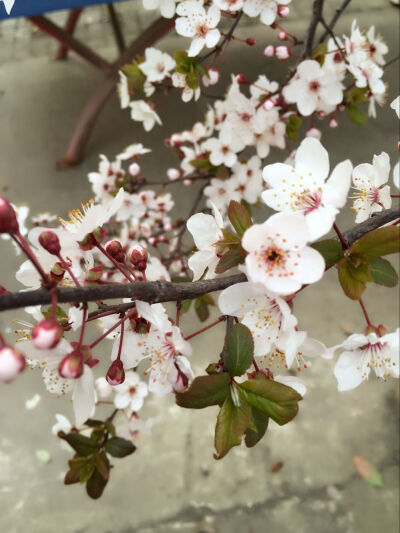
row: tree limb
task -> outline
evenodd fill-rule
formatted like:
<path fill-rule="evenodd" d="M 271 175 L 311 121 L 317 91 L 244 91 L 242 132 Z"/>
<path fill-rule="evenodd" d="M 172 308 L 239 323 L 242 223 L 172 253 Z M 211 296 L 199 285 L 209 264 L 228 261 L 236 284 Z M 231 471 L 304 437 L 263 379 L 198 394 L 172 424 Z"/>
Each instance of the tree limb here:
<path fill-rule="evenodd" d="M 322 43 L 330 33 L 333 29 L 336 23 L 342 14 L 343 12 L 351 1 L 352 0 L 344 0 L 342 4 L 339 8 L 337 8 L 335 13 L 331 20 L 327 25 L 327 27 L 325 31 L 322 35 L 319 40 L 319 43 Z"/>
<path fill-rule="evenodd" d="M 155 303 L 159 302 L 180 301 L 187 299 L 193 299 L 208 293 L 222 290 L 237 283 L 246 281 L 245 273 L 232 276 L 194 282 L 174 283 L 164 281 L 127 283 L 116 285 L 105 285 L 68 288 L 58 288 L 58 303 L 77 302 L 87 302 L 120 298 L 134 298 Z M 38 290 L 4 294 L 0 296 L 0 310 L 14 309 L 51 303 L 51 294 L 49 290 Z M 367 233 L 388 223 L 400 217 L 399 207 L 395 207 L 378 214 L 368 220 L 342 234 L 349 246 Z M 113 305 L 99 308 L 98 313 L 103 313 L 113 309 Z M 126 304 L 127 309 L 131 304 Z"/>
<path fill-rule="evenodd" d="M 304 57 L 309 57 L 312 51 L 314 38 L 317 26 L 321 19 L 324 0 L 314 0 L 311 20 L 306 34 L 304 52 Z"/>

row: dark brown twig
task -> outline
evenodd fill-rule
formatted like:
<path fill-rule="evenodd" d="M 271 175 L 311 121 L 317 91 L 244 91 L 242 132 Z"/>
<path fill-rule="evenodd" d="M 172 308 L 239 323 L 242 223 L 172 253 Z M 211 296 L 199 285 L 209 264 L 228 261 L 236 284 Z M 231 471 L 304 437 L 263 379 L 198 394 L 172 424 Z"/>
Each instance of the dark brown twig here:
<path fill-rule="evenodd" d="M 322 35 L 319 40 L 319 43 L 322 43 L 330 33 L 329 30 L 332 31 L 338 20 L 348 5 L 351 1 L 352 0 L 344 0 L 344 1 L 339 8 L 337 8 L 334 15 L 331 20 L 327 25 L 327 27 Z"/>

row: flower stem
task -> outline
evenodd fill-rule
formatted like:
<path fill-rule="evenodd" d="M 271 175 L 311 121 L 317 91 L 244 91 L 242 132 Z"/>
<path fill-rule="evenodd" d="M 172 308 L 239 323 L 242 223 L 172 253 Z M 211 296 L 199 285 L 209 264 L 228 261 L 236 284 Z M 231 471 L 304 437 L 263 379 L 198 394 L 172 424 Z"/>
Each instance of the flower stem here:
<path fill-rule="evenodd" d="M 42 279 L 45 285 L 49 285 L 49 280 L 47 275 L 44 271 L 42 267 L 34 254 L 28 243 L 21 234 L 19 231 L 16 236 L 10 233 L 11 237 L 21 249 L 29 259 L 38 272 Z M 18 241 L 17 236 L 19 239 Z"/>
<path fill-rule="evenodd" d="M 127 314 L 119 320 L 110 328 L 105 332 L 97 339 L 91 343 L 90 347 L 91 349 L 93 348 L 105 338 L 110 333 L 118 327 L 127 319 L 131 316 L 131 312 Z"/>
<path fill-rule="evenodd" d="M 340 241 L 343 250 L 345 250 L 349 247 L 348 246 L 345 239 L 344 239 L 343 235 L 336 224 L 335 222 L 333 225 L 333 227 Z"/>
<path fill-rule="evenodd" d="M 121 323 L 120 339 L 118 351 L 117 358 L 116 358 L 119 362 L 121 355 L 122 350 L 124 335 L 125 323 L 123 320 Z"/>
<path fill-rule="evenodd" d="M 62 264 L 63 268 L 65 268 L 70 276 L 72 280 L 77 287 L 81 287 L 81 284 L 73 273 L 71 268 L 67 261 L 64 260 L 60 254 L 57 256 L 60 261 Z"/>
<path fill-rule="evenodd" d="M 87 304 L 84 304 L 83 309 L 82 323 L 81 327 L 80 336 L 78 343 L 78 349 L 82 346 L 86 324 L 87 312 L 88 308 Z"/>
<path fill-rule="evenodd" d="M 114 265 L 124 276 L 129 282 L 130 282 L 134 281 L 132 279 L 125 271 L 120 265 L 106 250 L 101 244 L 96 242 L 96 247 L 111 261 Z"/>
<path fill-rule="evenodd" d="M 223 321 L 226 320 L 226 315 L 223 315 L 218 318 L 218 319 L 207 326 L 206 326 L 186 337 L 183 338 L 186 340 L 188 340 L 196 336 L 213 327 Z"/>
<path fill-rule="evenodd" d="M 364 303 L 361 297 L 358 301 L 359 301 L 361 307 L 365 318 L 368 326 L 373 326 L 373 324 L 371 322 L 368 314 Z"/>

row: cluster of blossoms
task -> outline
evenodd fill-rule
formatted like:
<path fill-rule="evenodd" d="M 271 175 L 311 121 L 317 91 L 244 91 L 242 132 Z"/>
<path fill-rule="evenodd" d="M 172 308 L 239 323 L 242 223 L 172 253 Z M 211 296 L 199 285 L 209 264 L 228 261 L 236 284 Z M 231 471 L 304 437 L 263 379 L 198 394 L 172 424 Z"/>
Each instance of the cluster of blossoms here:
<path fill-rule="evenodd" d="M 339 390 L 351 390 L 369 378 L 372 369 L 378 378 L 399 377 L 399 333 L 371 323 L 361 298 L 366 282 L 373 281 L 371 271 L 374 260 L 392 276 L 391 266 L 380 257 L 398 249 L 391 228 L 375 256 L 357 240 L 354 248 L 347 243 L 334 221 L 351 197 L 357 224 L 392 206 L 389 154 L 374 155 L 373 162 L 353 165 L 349 158 L 330 169 L 329 154 L 320 141 L 320 131 L 313 126 L 313 117 L 328 118 L 331 128 L 339 125 L 335 114 L 346 109 L 350 118 L 363 113 L 355 104 L 369 100 L 372 116 L 375 102 L 382 103 L 386 89 L 382 77 L 386 46 L 375 34 L 373 27 L 364 35 L 354 22 L 350 37 L 331 39 L 315 58 L 301 60 L 285 85 L 268 79 L 263 73 L 252 83 L 242 74 L 233 77 L 225 95 L 209 106 L 204 121 L 195 123 L 191 129 L 171 134 L 165 143 L 179 159 L 179 166 L 167 170 L 168 181 L 151 183 L 142 169 L 142 157 L 151 151 L 138 142 L 127 147 L 111 161 L 102 154 L 98 170 L 89 174 L 94 198 L 69 213 L 67 220 L 46 213 L 32 219 L 32 230 L 25 227 L 29 209 L 15 206 L 0 196 L 0 233 L 27 256 L 15 276 L 25 289 L 47 291 L 51 305 L 24 308 L 35 323 L 21 322 L 17 350 L 0 337 L 0 382 L 10 383 L 26 366 L 40 370 L 47 390 L 55 395 L 72 394 L 74 423 L 59 414 L 53 431 L 74 434 L 96 426 L 106 447 L 113 415 L 103 423 L 92 419 L 101 403 L 107 401 L 127 416 L 126 437 L 132 440 L 150 431 L 153 420 L 138 417 L 148 397 L 175 394 L 185 408 L 188 397 L 194 408 L 225 403 L 233 410 L 247 400 L 247 428 L 251 427 L 250 405 L 262 405 L 251 396 L 261 389 L 270 403 L 277 397 L 268 395 L 278 383 L 285 386 L 280 391 L 289 402 L 298 402 L 307 390 L 306 383 L 290 373 L 275 375 L 275 369 L 306 369 L 309 358 L 331 359 L 340 350 L 334 370 Z M 132 119 L 142 122 L 146 132 L 161 121 L 150 98 L 159 89 L 181 88 L 183 101 L 200 98 L 200 82 L 206 87 L 219 81 L 218 70 L 204 65 L 198 55 L 204 47 L 215 48 L 222 37 L 217 27 L 223 11 L 237 21 L 242 12 L 276 28 L 275 17 L 288 15 L 288 0 L 214 0 L 206 5 L 200 0 L 143 0 L 147 9 L 159 8 L 163 17 L 176 17 L 176 32 L 192 39 L 188 51 L 176 51 L 173 57 L 152 47 L 120 74 L 119 92 L 122 108 L 130 107 Z M 341 344 L 330 348 L 299 329 L 299 321 L 293 313 L 295 298 L 302 289 L 321 280 L 326 269 L 337 264 L 341 286 L 350 299 L 359 300 L 368 324 L 363 334 L 353 334 Z M 224 285 L 216 306 L 209 293 L 176 299 L 176 316 L 170 317 L 159 294 L 172 278 L 205 282 L 236 266 L 241 272 L 240 282 Z M 226 340 L 218 361 L 207 368 L 207 376 L 195 378 L 191 365 L 191 338 L 224 321 L 227 325 Z M 153 294 L 126 298 L 108 307 L 95 295 L 96 308 L 91 309 L 83 297 L 60 305 L 57 299 L 61 289 L 75 287 L 78 293 L 93 288 L 124 286 L 130 296 L 135 293 L 135 288 L 153 287 Z M 174 198 L 164 188 L 199 183 L 203 184 L 204 213 L 194 204 L 188 219 L 173 219 Z M 181 314 L 192 297 L 199 317 L 208 314 L 208 305 L 214 305 L 221 312 L 217 321 L 185 337 L 181 329 Z M 246 339 L 241 362 L 229 363 L 229 332 L 236 327 Z M 109 359 L 105 375 L 96 375 L 98 344 L 108 344 Z M 326 255 L 317 241 L 334 229 L 339 238 Z M 197 387 L 200 380 L 221 385 L 205 402 Z M 297 140 L 303 117 L 312 117 L 303 141 L 292 151 L 287 142 Z M 276 212 L 259 223 L 253 223 L 252 208 L 264 206 Z M 265 160 L 273 149 L 288 149 L 289 157 L 275 164 Z M 294 418 L 298 403 L 285 419 L 274 418 L 265 406 L 265 414 L 282 424 Z M 88 329 L 95 321 L 101 333 L 89 344 Z M 287 59 L 282 50 L 267 47 L 264 55 Z M 243 376 L 252 364 L 255 369 L 244 383 L 233 378 Z M 393 170 L 394 185 L 399 186 L 399 163 Z M 183 237 L 187 228 L 194 241 L 186 244 Z M 354 78 L 346 90 L 344 80 L 349 73 Z M 399 97 L 391 105 L 399 116 Z M 171 285 L 178 294 L 181 284 Z M 159 193 L 147 187 L 161 186 Z M 9 292 L 0 286 L 1 295 Z"/>

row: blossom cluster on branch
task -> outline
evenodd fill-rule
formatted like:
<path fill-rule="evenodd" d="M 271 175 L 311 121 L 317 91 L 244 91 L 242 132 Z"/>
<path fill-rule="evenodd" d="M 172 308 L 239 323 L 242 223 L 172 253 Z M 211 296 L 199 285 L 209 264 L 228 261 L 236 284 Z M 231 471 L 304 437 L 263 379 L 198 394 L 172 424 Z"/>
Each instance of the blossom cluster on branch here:
<path fill-rule="evenodd" d="M 24 296 L 45 293 L 50 304 L 24 307 L 31 319 L 15 323 L 16 346 L 0 335 L 0 382 L 11 383 L 26 366 L 40 370 L 47 391 L 57 395 L 72 394 L 74 422 L 59 413 L 53 431 L 75 451 L 64 483 L 85 483 L 89 496 L 99 498 L 109 480 L 110 457 L 123 457 L 134 452 L 137 438 L 150 432 L 153 421 L 138 415 L 151 395 L 160 398 L 173 393 L 179 406 L 195 409 L 217 404 L 220 408 L 215 429 L 215 457 L 219 459 L 243 441 L 251 448 L 265 435 L 270 419 L 281 425 L 291 422 L 307 389 L 307 380 L 292 374 L 306 368 L 310 358 L 331 359 L 340 351 L 334 370 L 339 391 L 354 389 L 374 373 L 378 378 L 399 377 L 399 330 L 390 333 L 384 325 L 372 323 L 362 298 L 369 282 L 395 288 L 398 274 L 384 256 L 399 252 L 399 212 L 392 208 L 393 195 L 389 154 L 374 154 L 372 162 L 352 163 L 352 154 L 331 169 L 328 153 L 314 119 L 327 120 L 330 127 L 338 127 L 342 111 L 360 126 L 368 119 L 360 104 L 369 102 L 369 116 L 375 116 L 375 103 L 384 104 L 386 85 L 382 79 L 387 47 L 372 27 L 364 34 L 354 21 L 350 36 L 337 37 L 322 17 L 322 0 L 317 0 L 306 38 L 311 54 L 303 53 L 284 81 L 270 81 L 263 72 L 251 83 L 243 73 L 233 75 L 226 93 L 209 105 L 203 122 L 196 122 L 190 130 L 170 133 L 166 145 L 178 158 L 177 166 L 166 170 L 166 181 L 151 181 L 143 169 L 151 151 L 138 142 L 128 146 L 111 161 L 102 154 L 98 170 L 89 174 L 94 198 L 68 213 L 66 220 L 47 213 L 32 218 L 32 229 L 26 229 L 28 211 L 0 196 L 0 233 L 26 256 L 15 276 L 25 289 L 14 295 L 1 286 L 0 308 L 23 306 Z M 167 96 L 174 87 L 182 91 L 183 102 L 199 98 L 210 85 L 218 86 L 222 54 L 234 39 L 252 47 L 255 39 L 240 40 L 233 34 L 243 15 L 258 17 L 291 45 L 276 47 L 266 43 L 264 56 L 284 60 L 294 55 L 300 40 L 283 29 L 276 21 L 289 15 L 288 1 L 214 0 L 205 4 L 201 1 L 143 0 L 145 9 L 159 9 L 164 18 L 176 16 L 176 32 L 191 39 L 188 50 L 176 50 L 172 56 L 151 46 L 120 73 L 119 94 L 122 108 L 130 108 L 133 120 L 142 122 L 146 132 L 161 122 L 153 95 Z M 337 268 L 339 285 L 347 297 L 358 302 L 367 324 L 363 332 L 350 335 L 342 344 L 330 348 L 301 329 L 294 311 L 297 293 L 322 280 L 326 269 Z M 212 354 L 204 375 L 196 377 L 192 369 L 193 351 L 190 340 L 214 327 L 226 327 L 225 343 Z M 201 183 L 187 217 L 174 218 L 174 191 Z M 352 240 L 336 226 L 336 218 L 350 197 L 360 230 Z M 200 322 L 207 322 L 212 308 L 218 311 L 218 318 L 188 335 L 182 323 L 182 316 L 193 308 Z M 159 302 L 164 282 L 173 291 L 174 313 Z M 328 28 L 329 40 L 312 48 L 317 24 Z M 121 297 L 120 287 L 141 288 L 143 297 Z M 271 148 L 288 151 L 277 164 L 267 161 Z M 234 21 L 227 34 L 217 28 L 222 16 Z M 91 298 L 83 296 L 96 288 L 104 288 L 101 298 Z M 103 405 L 113 407 L 106 420 L 98 418 Z M 89 342 L 90 322 L 97 324 L 97 338 Z M 399 187 L 399 163 L 393 169 L 393 186 Z M 260 209 L 255 223 L 254 216 L 262 204 L 275 212 L 268 216 Z M 109 367 L 103 374 L 97 371 L 101 357 Z M 220 275 L 233 270 L 243 273 L 229 278 Z M 399 116 L 399 97 L 391 105 Z M 337 239 L 325 238 L 333 228 Z M 107 306 L 105 298 L 118 299 Z M 211 293 L 222 288 L 217 299 Z M 304 131 L 303 120 L 311 120 Z M 212 50 L 199 56 L 204 47 Z"/>

